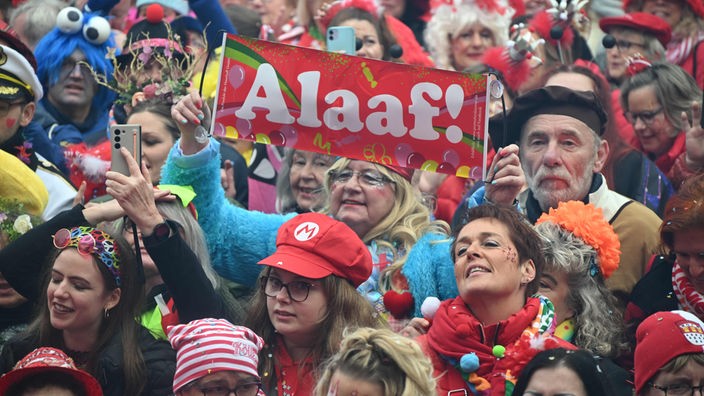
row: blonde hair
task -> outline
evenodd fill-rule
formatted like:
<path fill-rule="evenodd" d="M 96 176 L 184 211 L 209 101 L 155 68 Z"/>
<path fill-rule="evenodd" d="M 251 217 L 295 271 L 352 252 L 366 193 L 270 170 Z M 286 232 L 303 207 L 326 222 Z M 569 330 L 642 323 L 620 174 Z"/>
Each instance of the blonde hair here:
<path fill-rule="evenodd" d="M 386 329 L 360 328 L 349 334 L 346 330 L 339 352 L 330 359 L 324 366 L 323 373 L 314 391 L 314 396 L 324 396 L 328 394 L 332 376 L 338 371 L 354 378 L 381 385 L 385 396 L 425 396 L 435 394 L 436 382 L 433 376 L 433 367 L 430 361 L 416 342 Z"/>
<path fill-rule="evenodd" d="M 381 287 L 384 292 L 390 289 L 388 280 L 402 267 L 406 259 L 406 254 L 423 234 L 430 232 L 445 235 L 449 235 L 449 225 L 443 221 L 430 221 L 430 213 L 428 209 L 422 202 L 418 194 L 409 181 L 396 172 L 390 171 L 387 167 L 375 165 L 379 172 L 393 181 L 395 187 L 394 192 L 394 204 L 390 212 L 380 222 L 364 235 L 359 236 L 367 245 L 374 241 L 378 246 L 388 248 L 392 253 L 393 257 L 392 264 L 385 269 L 380 282 Z M 346 168 L 352 159 L 342 158 L 333 164 L 326 174 L 325 187 L 329 197 L 332 187 L 332 181 L 329 174 Z M 329 200 L 324 212 L 330 214 Z"/>

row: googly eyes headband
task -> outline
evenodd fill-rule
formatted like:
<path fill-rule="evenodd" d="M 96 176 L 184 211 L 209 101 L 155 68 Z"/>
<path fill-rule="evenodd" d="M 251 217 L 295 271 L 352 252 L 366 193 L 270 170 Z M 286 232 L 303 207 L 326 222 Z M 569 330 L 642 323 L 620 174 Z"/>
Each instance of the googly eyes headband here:
<path fill-rule="evenodd" d="M 117 286 L 120 287 L 121 283 L 120 271 L 119 252 L 118 247 L 115 243 L 114 239 L 108 234 L 100 230 L 90 227 L 81 226 L 68 229 L 64 228 L 57 231 L 53 236 L 53 243 L 56 248 L 62 250 L 68 247 L 75 247 L 80 254 L 85 255 L 94 255 L 106 267 L 113 277 Z"/>
<path fill-rule="evenodd" d="M 66 7 L 59 12 L 56 19 L 56 25 L 59 30 L 65 34 L 75 34 L 81 31 L 84 38 L 89 42 L 95 45 L 100 45 L 104 43 L 109 39 L 111 32 L 111 28 L 109 23 L 105 18 L 93 15 L 84 25 L 84 14 L 78 8 L 72 7 Z"/>

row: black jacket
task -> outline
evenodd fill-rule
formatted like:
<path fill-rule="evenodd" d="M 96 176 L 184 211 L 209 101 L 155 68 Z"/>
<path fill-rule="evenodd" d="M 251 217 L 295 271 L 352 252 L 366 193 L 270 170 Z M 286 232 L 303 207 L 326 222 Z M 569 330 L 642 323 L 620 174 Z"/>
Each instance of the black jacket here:
<path fill-rule="evenodd" d="M 141 395 L 147 396 L 152 395 L 156 396 L 173 394 L 172 387 L 176 363 L 176 354 L 168 342 L 157 340 L 143 327 L 139 325 L 139 346 L 143 355 L 146 371 L 147 380 Z M 122 345 L 120 334 L 116 334 L 100 353 L 95 372 L 91 373 L 99 382 L 105 396 L 126 396 L 124 390 L 124 381 Z M 3 349 L 0 358 L 0 372 L 4 373 L 8 371 L 21 359 L 33 350 L 41 346 L 33 339 L 25 334 L 14 338 L 7 343 Z"/>

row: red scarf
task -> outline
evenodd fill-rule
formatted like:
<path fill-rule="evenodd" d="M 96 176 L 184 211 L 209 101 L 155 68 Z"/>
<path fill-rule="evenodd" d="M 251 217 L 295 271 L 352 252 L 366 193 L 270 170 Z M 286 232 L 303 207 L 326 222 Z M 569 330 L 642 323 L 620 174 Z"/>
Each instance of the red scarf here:
<path fill-rule="evenodd" d="M 523 308 L 505 320 L 490 326 L 483 326 L 474 316 L 460 297 L 444 301 L 433 318 L 432 325 L 427 335 L 428 345 L 439 355 L 456 360 L 469 353 L 475 353 L 479 359 L 479 367 L 474 373 L 490 382 L 492 395 L 503 395 L 506 386 L 508 370 L 514 378 L 529 359 L 521 359 L 529 342 L 519 342 L 525 334 L 530 333 L 547 335 L 550 341 L 543 344 L 544 349 L 558 347 L 575 348 L 567 342 L 550 336 L 554 330 L 554 312 L 552 307 L 547 307 L 545 302 L 541 303 L 541 299 L 533 297 L 529 298 Z M 505 358 L 494 357 L 493 348 L 498 345 L 506 347 Z"/>
<path fill-rule="evenodd" d="M 673 290 L 677 298 L 679 305 L 686 311 L 692 313 L 701 319 L 704 318 L 704 296 L 695 289 L 679 264 L 675 261 L 672 271 L 672 278 Z"/>

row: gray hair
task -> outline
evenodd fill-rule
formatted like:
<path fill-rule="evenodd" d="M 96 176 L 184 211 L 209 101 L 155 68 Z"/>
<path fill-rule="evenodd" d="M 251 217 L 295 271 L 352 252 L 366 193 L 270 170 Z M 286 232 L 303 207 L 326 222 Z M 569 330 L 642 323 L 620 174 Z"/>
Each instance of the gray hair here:
<path fill-rule="evenodd" d="M 295 153 L 302 150 L 297 150 L 293 148 L 286 147 L 284 150 L 284 154 L 279 171 L 277 175 L 276 186 L 276 209 L 278 213 L 289 213 L 294 211 L 297 205 L 296 199 L 293 195 L 290 182 L 290 173 Z M 327 192 L 323 187 L 320 192 L 321 196 L 321 207 L 327 200 Z M 324 154 L 317 154 L 321 157 L 329 158 L 330 167 L 334 162 L 334 157 L 328 156 Z M 321 208 L 311 208 L 312 212 Z"/>
<path fill-rule="evenodd" d="M 457 37 L 466 28 L 474 23 L 479 22 L 491 30 L 495 41 L 493 46 L 502 46 L 508 40 L 508 36 L 511 18 L 514 13 L 513 9 L 504 4 L 499 5 L 507 8 L 503 15 L 496 12 L 490 12 L 483 9 L 473 2 L 463 2 L 454 6 L 445 4 L 438 7 L 427 25 L 424 35 L 427 46 L 438 68 L 452 69 L 451 50 L 450 40 Z"/>
<path fill-rule="evenodd" d="M 55 27 L 56 21 L 56 17 L 60 10 L 67 6 L 66 1 L 56 0 L 30 0 L 22 4 L 11 13 L 9 21 L 9 25 L 29 42 L 24 43 L 33 50 L 37 43 L 50 31 Z M 18 29 L 15 25 L 16 18 L 21 15 L 26 15 L 26 22 L 22 29 Z"/>
<path fill-rule="evenodd" d="M 702 93 L 693 77 L 686 72 L 679 66 L 664 62 L 654 62 L 652 66 L 627 79 L 621 87 L 621 101 L 624 111 L 629 111 L 628 104 L 628 97 L 633 90 L 652 85 L 659 103 L 664 109 L 664 113 L 669 122 L 675 127 L 676 131 L 675 135 L 684 129 L 680 116 L 683 111 L 691 118 L 691 108 L 692 102 L 701 100 Z"/>
<path fill-rule="evenodd" d="M 573 343 L 579 347 L 605 357 L 616 357 L 625 347 L 625 341 L 622 314 L 616 307 L 616 299 L 610 291 L 605 286 L 601 272 L 594 276 L 590 275 L 590 267 L 593 260 L 598 266 L 598 259 L 596 251 L 590 246 L 570 232 L 551 222 L 544 222 L 535 226 L 536 231 L 543 241 L 543 251 L 545 258 L 544 272 L 562 272 L 567 274 L 567 281 L 570 292 L 566 302 L 571 310 L 575 311 L 575 334 Z"/>
<path fill-rule="evenodd" d="M 183 207 L 180 200 L 170 202 L 166 202 L 160 201 L 156 203 L 158 211 L 166 219 L 171 220 L 179 224 L 183 229 L 182 236 L 188 247 L 193 251 L 201 265 L 206 276 L 216 290 L 219 286 L 219 282 L 218 277 L 212 268 L 204 234 L 196 219 L 193 216 L 189 209 Z M 108 233 L 119 235 L 125 230 L 126 225 L 123 218 L 106 224 L 105 229 Z"/>

